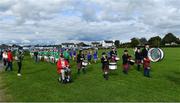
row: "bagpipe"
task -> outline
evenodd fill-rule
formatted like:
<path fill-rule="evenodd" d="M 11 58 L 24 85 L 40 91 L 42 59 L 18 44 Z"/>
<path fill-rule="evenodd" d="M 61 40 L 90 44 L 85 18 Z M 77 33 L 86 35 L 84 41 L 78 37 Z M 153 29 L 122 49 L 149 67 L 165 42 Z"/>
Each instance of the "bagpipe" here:
<path fill-rule="evenodd" d="M 158 62 L 162 60 L 163 60 L 164 56 L 164 53 L 162 49 L 158 48 L 152 48 L 148 50 L 148 58 L 153 62 Z"/>

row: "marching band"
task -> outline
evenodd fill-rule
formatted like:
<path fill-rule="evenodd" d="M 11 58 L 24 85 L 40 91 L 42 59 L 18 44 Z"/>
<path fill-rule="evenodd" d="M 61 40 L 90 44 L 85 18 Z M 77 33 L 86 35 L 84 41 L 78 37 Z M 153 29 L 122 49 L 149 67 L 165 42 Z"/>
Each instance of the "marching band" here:
<path fill-rule="evenodd" d="M 109 74 L 110 72 L 118 69 L 120 57 L 115 47 L 111 48 L 113 49 L 107 51 L 107 49 L 103 50 L 101 58 L 99 59 L 98 54 L 98 49 L 88 49 L 84 50 L 72 49 L 66 49 L 62 48 L 58 49 L 59 48 L 47 49 L 34 49 L 30 50 L 30 57 L 34 59 L 35 63 L 41 62 L 45 62 L 52 63 L 52 64 L 56 63 L 57 68 L 57 72 L 60 76 L 57 80 L 62 83 L 67 83 L 72 82 L 71 73 L 71 63 L 76 61 L 77 65 L 77 74 L 81 74 L 81 71 L 85 74 L 87 70 L 89 65 L 99 63 L 98 61 L 100 60 L 100 62 L 102 65 L 102 70 L 104 79 L 107 80 L 109 79 Z M 157 62 L 161 61 L 164 57 L 164 53 L 162 49 L 158 48 L 151 48 L 150 49 L 149 44 L 146 44 L 142 51 L 140 47 L 136 47 L 134 51 L 134 56 L 131 56 L 128 51 L 126 47 L 124 50 L 124 54 L 122 56 L 122 72 L 127 75 L 131 67 L 131 66 L 136 67 L 137 71 L 141 71 L 141 67 L 143 70 L 143 75 L 146 77 L 151 77 L 150 73 L 151 69 L 151 62 Z M 9 67 L 12 71 L 12 67 L 13 55 L 10 50 L 4 50 L 2 53 L 2 58 L 4 66 L 6 66 L 6 72 Z M 18 68 L 18 76 L 21 76 L 21 72 L 22 62 L 24 56 L 22 50 L 17 50 L 15 58 L 16 62 L 17 60 Z"/>

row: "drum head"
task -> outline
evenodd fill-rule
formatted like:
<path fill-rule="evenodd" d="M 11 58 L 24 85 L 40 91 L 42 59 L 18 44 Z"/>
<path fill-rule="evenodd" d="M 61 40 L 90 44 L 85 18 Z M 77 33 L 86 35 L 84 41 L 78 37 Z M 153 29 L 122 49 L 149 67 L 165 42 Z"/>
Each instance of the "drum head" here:
<path fill-rule="evenodd" d="M 113 62 L 111 63 L 108 64 L 110 65 L 116 65 L 118 63 Z"/>
<path fill-rule="evenodd" d="M 112 70 L 113 70 L 117 69 L 117 65 L 109 65 L 109 69 Z"/>
<path fill-rule="evenodd" d="M 148 56 L 151 61 L 153 62 L 157 62 L 163 58 L 164 54 L 159 48 L 151 48 L 148 52 Z"/>

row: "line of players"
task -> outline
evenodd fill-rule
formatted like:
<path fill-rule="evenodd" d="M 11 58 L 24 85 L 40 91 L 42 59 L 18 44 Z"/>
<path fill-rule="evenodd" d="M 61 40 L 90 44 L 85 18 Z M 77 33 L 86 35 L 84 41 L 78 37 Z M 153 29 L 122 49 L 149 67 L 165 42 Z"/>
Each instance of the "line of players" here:
<path fill-rule="evenodd" d="M 96 49 L 94 52 L 91 50 L 84 51 L 80 50 L 79 49 L 79 53 L 77 55 L 77 50 L 67 50 L 69 49 L 64 50 L 60 50 L 54 49 L 56 50 L 34 50 L 34 51 L 30 53 L 32 57 L 35 57 L 35 61 L 37 62 L 40 60 L 42 60 L 48 62 L 57 63 L 57 71 L 59 75 L 60 75 L 58 80 L 63 83 L 71 82 L 71 73 L 69 59 L 75 60 L 77 63 L 77 73 L 80 74 L 81 69 L 83 73 L 86 73 L 86 66 L 91 63 L 92 58 L 93 58 L 95 63 L 97 62 L 98 58 L 98 52 Z M 135 53 L 135 61 L 131 58 L 133 57 L 128 54 L 128 50 L 124 50 L 124 53 L 122 57 L 123 73 L 127 75 L 130 67 L 131 64 L 132 66 L 135 62 L 137 65 L 137 70 L 140 71 L 141 65 L 143 65 L 144 71 L 144 76 L 149 77 L 150 77 L 150 61 L 148 57 L 149 44 L 148 46 L 148 43 L 142 51 L 141 52 L 140 48 L 136 48 Z M 102 66 L 103 76 L 107 81 L 109 77 L 108 75 L 110 70 L 110 64 L 112 63 L 116 63 L 119 59 L 117 53 L 116 48 L 111 48 L 113 49 L 109 52 L 108 53 L 104 52 L 102 54 L 101 60 Z M 55 58 L 51 60 L 51 57 L 53 57 Z M 118 65 L 116 64 L 115 64 L 116 66 Z"/>

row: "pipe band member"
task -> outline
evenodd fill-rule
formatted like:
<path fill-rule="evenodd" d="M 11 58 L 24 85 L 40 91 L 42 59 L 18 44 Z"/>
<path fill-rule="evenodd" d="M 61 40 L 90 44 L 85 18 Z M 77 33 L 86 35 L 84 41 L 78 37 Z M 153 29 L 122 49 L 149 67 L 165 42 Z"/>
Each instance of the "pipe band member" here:
<path fill-rule="evenodd" d="M 109 77 L 108 78 L 109 68 L 109 63 L 108 58 L 105 52 L 104 53 L 103 51 L 101 60 L 102 66 L 102 70 L 104 74 L 103 75 L 103 76 L 107 81 Z"/>
<path fill-rule="evenodd" d="M 138 47 L 135 53 L 135 61 L 137 65 L 137 70 L 140 71 L 140 68 L 142 63 L 143 57 L 142 59 L 142 54 L 139 47 Z"/>
<path fill-rule="evenodd" d="M 84 74 L 85 72 L 85 68 L 83 68 L 82 63 L 85 59 L 85 57 L 83 53 L 82 54 L 82 50 L 80 50 L 78 55 L 77 56 L 77 62 L 78 74 L 80 74 L 80 73 L 81 68 Z"/>
<path fill-rule="evenodd" d="M 114 62 L 116 62 L 117 52 L 115 48 L 112 48 L 112 50 L 110 52 L 111 61 Z"/>
<path fill-rule="evenodd" d="M 149 44 L 145 44 L 145 46 L 143 50 L 142 51 L 142 55 L 143 59 L 147 57 L 148 56 Z"/>
<path fill-rule="evenodd" d="M 76 54 L 77 56 L 76 51 L 77 50 L 73 50 L 73 60 L 77 59 L 76 58 Z"/>
<path fill-rule="evenodd" d="M 151 62 L 149 58 L 148 57 L 148 56 L 144 58 L 143 62 L 144 72 L 144 76 L 146 77 L 150 77 L 150 68 L 151 70 L 150 62 Z"/>
<path fill-rule="evenodd" d="M 129 66 L 129 59 L 128 50 L 124 50 L 124 55 L 122 56 L 123 64 L 123 72 L 124 74 L 128 74 Z"/>
<path fill-rule="evenodd" d="M 57 63 L 57 73 L 60 75 L 58 80 L 62 82 L 63 83 L 69 82 L 70 80 L 71 70 L 69 68 L 70 66 L 67 60 L 65 59 L 64 58 L 61 54 L 60 58 Z"/>
<path fill-rule="evenodd" d="M 92 56 L 90 50 L 87 55 L 87 59 L 89 64 L 91 64 L 91 62 Z"/>
<path fill-rule="evenodd" d="M 98 59 L 98 52 L 95 50 L 93 54 L 94 63 L 96 63 Z"/>

